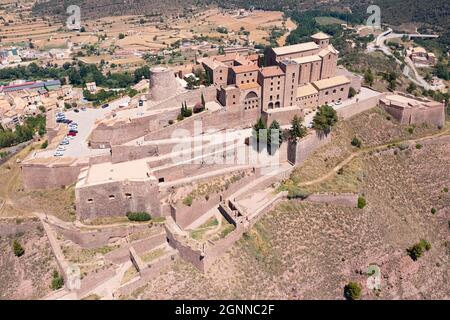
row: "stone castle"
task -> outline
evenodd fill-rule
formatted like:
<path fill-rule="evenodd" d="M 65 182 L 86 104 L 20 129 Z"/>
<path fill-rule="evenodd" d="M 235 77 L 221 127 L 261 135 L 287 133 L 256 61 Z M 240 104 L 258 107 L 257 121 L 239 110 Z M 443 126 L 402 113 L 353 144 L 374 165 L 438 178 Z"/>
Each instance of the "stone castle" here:
<path fill-rule="evenodd" d="M 257 109 L 266 122 L 276 120 L 282 124 L 289 123 L 293 116 L 308 108 L 316 108 L 322 105 L 347 99 L 351 81 L 345 76 L 336 76 L 338 52 L 330 43 L 330 36 L 320 32 L 311 37 L 313 41 L 289 46 L 268 49 L 265 54 L 265 66 L 260 67 L 259 60 L 257 55 L 242 56 L 237 53 L 199 59 L 211 81 L 217 88 L 217 99 L 221 105 L 231 110 L 240 110 L 244 112 L 248 110 Z"/>
<path fill-rule="evenodd" d="M 202 270 L 206 270 L 214 260 L 238 239 L 263 214 L 285 195 L 267 192 L 253 208 L 255 193 L 262 193 L 280 180 L 288 177 L 293 167 L 303 162 L 312 152 L 330 141 L 330 136 L 321 137 L 312 129 L 304 139 L 283 143 L 273 156 L 280 164 L 272 175 L 265 172 L 267 164 L 249 161 L 260 152 L 247 143 L 251 135 L 251 128 L 260 117 L 268 127 L 275 119 L 281 125 L 288 126 L 294 116 L 309 117 L 309 122 L 319 106 L 335 103 L 338 116 L 345 119 L 376 106 L 382 99 L 382 105 L 402 123 L 418 123 L 421 118 L 440 126 L 443 113 L 443 104 L 422 103 L 418 105 L 405 98 L 397 99 L 369 89 L 363 95 L 347 100 L 351 86 L 357 91 L 361 88 L 360 79 L 349 72 L 343 73 L 337 68 L 338 52 L 330 43 L 330 37 L 323 33 L 316 33 L 310 42 L 266 50 L 264 62 L 255 54 L 243 55 L 236 53 L 203 58 L 196 67 L 204 69 L 212 85 L 188 90 L 182 86 L 172 70 L 162 67 L 152 68 L 149 83 L 149 94 L 132 99 L 129 107 L 113 109 L 94 123 L 83 141 L 74 142 L 82 153 L 77 156 L 56 158 L 47 150 L 35 151 L 21 163 L 24 189 L 58 188 L 74 185 L 76 213 L 80 220 L 125 215 L 129 212 L 148 212 L 154 217 L 165 217 L 165 240 L 186 259 Z M 195 244 L 187 235 L 192 225 L 203 219 L 205 214 L 216 209 L 236 230 L 214 243 Z M 188 205 L 184 204 L 179 196 L 185 189 L 193 189 L 197 184 L 206 183 L 214 179 L 227 180 L 226 186 Z M 68 129 L 60 126 L 47 114 L 47 123 L 52 132 L 49 136 L 49 149 L 56 148 Z M 192 108 L 204 102 L 204 110 L 179 119 L 181 103 Z M 178 149 L 180 143 L 186 145 L 188 151 Z M 232 131 L 219 140 L 216 135 Z M 227 159 L 222 164 L 212 159 Z"/>

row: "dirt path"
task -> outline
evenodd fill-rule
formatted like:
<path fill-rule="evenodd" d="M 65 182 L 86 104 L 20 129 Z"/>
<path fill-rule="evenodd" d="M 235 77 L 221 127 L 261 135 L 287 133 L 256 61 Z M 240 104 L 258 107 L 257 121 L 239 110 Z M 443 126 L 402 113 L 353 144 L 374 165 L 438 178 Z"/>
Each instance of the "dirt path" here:
<path fill-rule="evenodd" d="M 392 145 L 392 143 L 382 145 L 368 148 L 364 148 L 357 151 L 351 154 L 328 172 L 324 175 L 316 179 L 299 183 L 299 186 L 309 186 L 320 183 L 330 178 L 335 174 L 342 168 L 349 163 L 356 157 L 365 152 L 377 151 L 385 149 L 390 145 Z M 441 137 L 443 136 L 450 135 L 450 130 L 446 130 L 433 135 L 419 138 L 416 139 L 404 140 L 396 143 L 411 143 L 423 141 Z"/>

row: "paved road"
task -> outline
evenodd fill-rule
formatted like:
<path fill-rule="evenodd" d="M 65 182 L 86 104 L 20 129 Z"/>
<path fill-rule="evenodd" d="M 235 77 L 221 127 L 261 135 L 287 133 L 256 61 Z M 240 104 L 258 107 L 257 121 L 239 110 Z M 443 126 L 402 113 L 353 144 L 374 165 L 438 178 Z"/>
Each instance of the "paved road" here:
<path fill-rule="evenodd" d="M 397 33 L 393 33 L 391 27 L 388 30 L 378 35 L 374 41 L 368 44 L 367 48 L 367 52 L 382 51 L 386 55 L 394 58 L 399 65 L 403 65 L 403 62 L 396 58 L 391 51 L 385 44 L 387 40 L 395 38 L 401 38 L 404 36 L 416 37 L 431 38 L 436 38 L 438 35 L 422 34 L 413 34 Z M 403 74 L 411 81 L 417 85 L 426 89 L 427 90 L 438 90 L 438 88 L 432 86 L 418 73 L 414 64 L 407 56 L 404 60 L 406 64 L 403 69 Z"/>

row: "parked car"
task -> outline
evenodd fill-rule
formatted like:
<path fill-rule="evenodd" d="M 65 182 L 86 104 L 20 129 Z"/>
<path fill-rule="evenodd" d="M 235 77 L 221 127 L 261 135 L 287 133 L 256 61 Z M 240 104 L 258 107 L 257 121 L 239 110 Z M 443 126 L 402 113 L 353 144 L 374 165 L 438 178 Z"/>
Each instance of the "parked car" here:
<path fill-rule="evenodd" d="M 67 149 L 65 147 L 60 145 L 57 149 L 57 151 L 64 151 Z"/>
<path fill-rule="evenodd" d="M 63 152 L 60 151 L 56 151 L 54 154 L 55 157 L 58 157 L 63 156 Z"/>
<path fill-rule="evenodd" d="M 74 109 L 74 111 L 75 113 L 79 113 L 79 109 Z"/>
<path fill-rule="evenodd" d="M 87 110 L 86 107 L 82 107 L 81 109 L 82 111 L 86 111 Z"/>
<path fill-rule="evenodd" d="M 69 136 L 75 136 L 78 134 L 75 132 L 71 131 L 66 135 Z"/>
<path fill-rule="evenodd" d="M 335 105 L 341 105 L 342 103 L 342 101 L 341 100 L 337 100 L 335 103 Z"/>
<path fill-rule="evenodd" d="M 109 104 L 104 104 L 104 106 L 103 104 L 101 108 L 104 108 L 102 109 L 107 108 L 109 107 Z"/>
<path fill-rule="evenodd" d="M 68 140 L 64 140 L 60 142 L 60 145 L 68 145 L 69 143 L 69 141 Z"/>

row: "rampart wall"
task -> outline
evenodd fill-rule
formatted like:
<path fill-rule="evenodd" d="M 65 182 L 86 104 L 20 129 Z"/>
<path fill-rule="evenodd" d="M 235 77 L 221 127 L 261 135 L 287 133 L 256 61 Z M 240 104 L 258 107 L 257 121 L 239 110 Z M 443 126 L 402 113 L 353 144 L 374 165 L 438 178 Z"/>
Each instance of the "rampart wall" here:
<path fill-rule="evenodd" d="M 360 101 L 350 104 L 350 105 L 338 108 L 337 111 L 338 116 L 344 119 L 345 120 L 355 115 L 376 107 L 378 104 L 380 99 L 384 97 L 387 94 L 381 93 L 379 95 Z"/>
<path fill-rule="evenodd" d="M 331 133 L 326 136 L 321 136 L 314 131 L 307 136 L 299 140 L 294 141 L 290 140 L 288 142 L 287 153 L 288 161 L 293 165 L 298 165 L 302 163 L 317 149 L 331 141 Z"/>
<path fill-rule="evenodd" d="M 75 191 L 76 197 L 76 202 L 77 214 L 80 219 L 89 219 L 98 217 L 113 216 L 122 216 L 128 212 L 147 212 L 154 216 L 160 216 L 161 212 L 159 194 L 159 190 L 156 180 L 150 179 L 139 181 L 130 180 L 105 182 L 100 185 L 95 184 L 86 186 L 77 187 Z"/>

